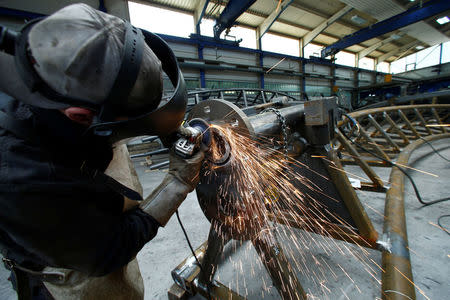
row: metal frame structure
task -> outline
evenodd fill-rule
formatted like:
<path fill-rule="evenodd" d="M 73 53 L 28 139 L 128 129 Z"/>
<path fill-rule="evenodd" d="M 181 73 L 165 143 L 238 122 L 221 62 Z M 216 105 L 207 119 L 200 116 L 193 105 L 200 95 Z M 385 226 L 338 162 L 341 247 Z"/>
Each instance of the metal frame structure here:
<path fill-rule="evenodd" d="M 353 140 L 352 144 L 339 132 L 337 138 L 340 143 L 338 150 L 342 152 L 343 157 L 340 161 L 344 164 L 357 164 L 366 174 L 371 181 L 362 183 L 361 188 L 370 190 L 383 187 L 383 183 L 370 166 L 387 167 L 392 167 L 391 160 L 397 156 L 397 164 L 403 166 L 407 165 L 411 153 L 418 147 L 428 141 L 450 137 L 450 132 L 443 124 L 442 120 L 449 120 L 450 104 L 425 104 L 423 105 L 407 105 L 368 109 L 349 114 L 355 120 L 349 133 Z M 386 191 L 385 217 L 382 240 L 388 244 L 388 249 L 383 249 L 382 258 L 382 295 L 383 299 L 393 299 L 416 298 L 409 253 L 404 201 L 404 174 L 397 168 L 392 168 L 390 179 L 390 188 Z M 345 119 L 339 124 L 342 129 L 351 123 L 350 119 Z M 352 145 L 362 145 L 361 150 Z M 439 127 L 429 127 L 430 123 Z M 389 291 L 399 292 L 394 294 Z M 355 133 L 359 130 L 359 134 Z"/>
<path fill-rule="evenodd" d="M 192 106 L 197 104 L 204 99 L 219 99 L 228 101 L 234 104 L 240 108 L 246 108 L 251 106 L 270 103 L 281 100 L 286 101 L 295 102 L 299 101 L 294 97 L 282 92 L 262 89 L 242 88 L 237 88 L 233 89 L 218 89 L 194 91 L 188 92 L 188 106 Z"/>
<path fill-rule="evenodd" d="M 389 191 L 371 166 L 391 167 L 392 165 L 384 160 L 390 161 L 397 156 L 400 164 L 407 164 L 410 153 L 425 141 L 450 137 L 449 131 L 444 127 L 428 127 L 429 124 L 442 125 L 442 121 L 450 118 L 450 105 L 439 104 L 393 106 L 359 111 L 349 114 L 353 122 L 346 118 L 337 125 L 343 131 L 337 130 L 334 143 L 337 151 L 322 151 L 324 165 L 328 167 L 330 177 L 339 190 L 358 228 L 357 232 L 327 223 L 328 236 L 367 247 L 381 250 L 383 267 L 381 295 L 383 299 L 399 299 L 403 297 L 388 292 L 392 290 L 398 291 L 415 300 L 415 290 L 409 257 L 403 198 L 403 178 L 397 169 L 393 168 L 390 180 L 392 184 Z M 245 299 L 217 281 L 207 289 L 205 283 L 211 279 L 217 267 L 219 257 L 227 241 L 218 237 L 216 232 L 211 229 L 208 241 L 197 249 L 197 254 L 203 267 L 208 275 L 202 275 L 193 257 L 189 257 L 174 270 L 172 274 L 177 283 L 169 291 L 169 299 L 183 299 L 190 293 L 199 293 L 205 296 L 210 295 L 216 299 Z M 386 193 L 386 202 L 384 231 L 381 239 L 388 247 L 381 247 L 377 244 L 378 234 L 374 229 L 346 176 L 341 166 L 347 164 L 358 165 L 370 180 L 361 184 L 361 189 Z M 283 290 L 281 282 L 293 276 L 288 262 L 282 250 L 282 245 L 259 244 L 254 240 L 253 245 L 261 257 L 273 257 L 275 264 L 267 264 L 262 261 L 283 299 L 292 299 L 289 293 Z M 273 221 L 289 226 L 307 230 L 298 221 L 272 216 Z M 294 280 L 292 290 L 298 292 L 300 299 L 306 299 L 305 293 L 299 282 Z M 259 104 L 255 109 L 261 106 L 268 107 L 273 103 Z M 362 145 L 367 151 L 359 149 L 356 144 Z M 286 109 L 286 116 L 289 120 L 289 114 Z M 340 151 L 342 158 L 336 156 Z M 276 126 L 276 122 L 270 126 Z"/>

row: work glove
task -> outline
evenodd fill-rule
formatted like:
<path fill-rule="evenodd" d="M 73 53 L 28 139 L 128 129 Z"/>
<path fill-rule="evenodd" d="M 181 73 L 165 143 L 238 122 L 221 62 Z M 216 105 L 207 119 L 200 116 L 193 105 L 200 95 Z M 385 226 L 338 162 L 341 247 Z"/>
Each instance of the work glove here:
<path fill-rule="evenodd" d="M 199 182 L 199 174 L 202 163 L 204 159 L 204 151 L 200 150 L 192 158 L 183 158 L 177 155 L 172 148 L 170 155 L 169 171 L 159 186 L 144 200 L 140 206 L 142 210 L 150 215 L 159 222 L 160 225 L 164 227 L 175 212 L 184 200 L 189 192 L 193 191 Z"/>

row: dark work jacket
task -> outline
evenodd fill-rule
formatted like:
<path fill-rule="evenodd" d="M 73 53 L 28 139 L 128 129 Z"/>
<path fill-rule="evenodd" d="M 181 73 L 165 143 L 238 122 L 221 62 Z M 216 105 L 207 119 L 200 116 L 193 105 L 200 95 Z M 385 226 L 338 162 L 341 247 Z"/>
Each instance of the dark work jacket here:
<path fill-rule="evenodd" d="M 123 196 L 111 187 L 88 176 L 82 170 L 83 165 L 103 172 L 112 157 L 111 147 L 106 143 L 89 135 L 83 135 L 84 128 L 73 122 L 56 110 L 47 110 L 30 107 L 0 92 L 0 109 L 9 115 L 26 122 L 35 133 L 31 140 L 20 138 L 13 133 L 0 127 L 0 244 L 11 258 L 21 261 L 26 260 L 38 265 L 68 268 L 83 272 L 93 276 L 100 276 L 111 272 L 128 263 L 146 243 L 156 235 L 159 223 L 139 208 L 123 213 Z"/>

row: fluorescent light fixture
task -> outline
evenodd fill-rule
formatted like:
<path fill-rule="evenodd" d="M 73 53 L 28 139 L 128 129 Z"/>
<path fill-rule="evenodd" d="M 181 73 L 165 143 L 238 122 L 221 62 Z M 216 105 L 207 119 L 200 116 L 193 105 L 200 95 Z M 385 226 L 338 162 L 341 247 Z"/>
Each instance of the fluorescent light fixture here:
<path fill-rule="evenodd" d="M 424 49 L 424 46 L 420 45 L 418 46 L 416 46 L 417 51 L 418 50 L 420 50 Z"/>
<path fill-rule="evenodd" d="M 436 22 L 440 24 L 441 25 L 445 24 L 449 22 L 450 22 L 450 20 L 447 16 L 443 16 L 445 17 L 442 17 L 436 20 Z"/>
<path fill-rule="evenodd" d="M 397 40 L 401 38 L 402 37 L 398 34 L 392 34 L 391 37 L 393 40 Z"/>
<path fill-rule="evenodd" d="M 367 20 L 357 15 L 355 15 L 351 17 L 351 20 L 355 23 L 361 25 L 367 22 Z"/>

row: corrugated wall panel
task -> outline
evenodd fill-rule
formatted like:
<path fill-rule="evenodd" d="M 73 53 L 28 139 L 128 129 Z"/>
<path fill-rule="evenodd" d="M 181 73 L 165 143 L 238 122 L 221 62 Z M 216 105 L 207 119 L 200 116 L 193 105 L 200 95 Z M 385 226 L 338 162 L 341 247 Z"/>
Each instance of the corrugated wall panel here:
<path fill-rule="evenodd" d="M 291 71 L 300 72 L 300 68 L 299 63 L 300 62 L 287 59 L 282 60 L 282 58 L 276 57 L 264 57 L 264 67 L 268 68 L 275 67 L 272 69 L 277 70 L 286 70 Z"/>
<path fill-rule="evenodd" d="M 213 60 L 230 63 L 237 64 L 256 66 L 258 63 L 258 59 L 256 54 L 250 53 L 244 53 L 235 51 L 231 51 L 222 49 L 208 48 L 204 48 L 203 53 L 204 59 Z"/>
<path fill-rule="evenodd" d="M 191 45 L 176 43 L 168 42 L 169 45 L 174 52 L 177 57 L 193 58 L 197 58 L 197 47 L 193 45 Z"/>
<path fill-rule="evenodd" d="M 326 66 L 319 65 L 313 64 L 306 64 L 305 69 L 305 70 L 307 73 L 311 73 L 325 75 L 330 75 L 330 67 Z"/>

